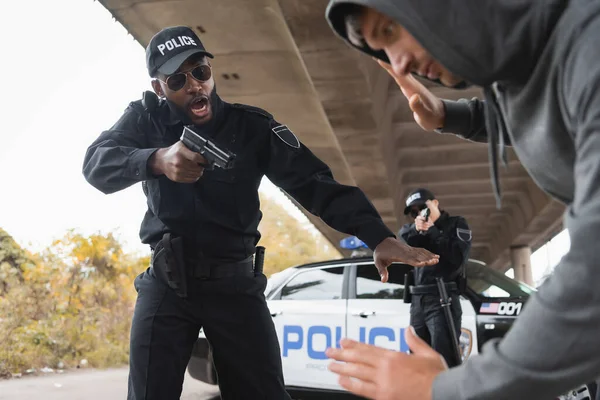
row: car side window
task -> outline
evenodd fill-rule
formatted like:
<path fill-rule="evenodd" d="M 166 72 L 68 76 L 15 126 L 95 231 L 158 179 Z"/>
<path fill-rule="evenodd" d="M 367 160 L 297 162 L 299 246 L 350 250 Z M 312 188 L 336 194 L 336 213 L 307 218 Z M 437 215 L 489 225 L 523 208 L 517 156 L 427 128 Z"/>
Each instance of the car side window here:
<path fill-rule="evenodd" d="M 281 300 L 329 300 L 342 299 L 343 281 L 345 267 L 330 267 L 332 268 L 312 269 L 300 272 L 283 287 L 281 293 Z"/>
<path fill-rule="evenodd" d="M 386 283 L 381 282 L 381 278 L 377 269 L 374 264 L 357 265 L 356 292 L 356 299 L 403 299 L 404 293 L 404 276 L 412 267 L 401 264 L 393 265 L 388 268 L 389 278 Z"/>

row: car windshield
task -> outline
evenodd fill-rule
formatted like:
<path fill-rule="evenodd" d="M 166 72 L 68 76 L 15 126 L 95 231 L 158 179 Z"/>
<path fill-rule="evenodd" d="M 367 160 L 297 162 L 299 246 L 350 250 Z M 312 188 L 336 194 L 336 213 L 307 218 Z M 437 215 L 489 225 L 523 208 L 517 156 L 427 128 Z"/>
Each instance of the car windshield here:
<path fill-rule="evenodd" d="M 468 286 L 476 293 L 484 297 L 495 298 L 522 297 L 526 297 L 532 295 L 536 289 L 510 278 L 503 274 L 490 268 L 479 262 L 470 260 L 467 267 L 467 276 Z"/>
<path fill-rule="evenodd" d="M 503 274 L 486 266 L 484 263 L 474 260 L 468 260 L 467 269 L 468 284 L 469 288 L 482 297 L 493 298 L 511 298 L 526 297 L 531 295 L 536 291 L 534 288 L 510 278 Z M 292 267 L 273 274 L 268 279 L 266 288 L 264 293 L 267 298 L 274 293 L 275 290 L 293 274 L 299 269 Z"/>
<path fill-rule="evenodd" d="M 295 268 L 289 268 L 273 274 L 269 276 L 265 290 L 265 297 L 269 297 L 270 294 L 272 294 L 273 290 L 280 286 L 286 279 L 288 277 L 295 273 L 297 269 Z"/>

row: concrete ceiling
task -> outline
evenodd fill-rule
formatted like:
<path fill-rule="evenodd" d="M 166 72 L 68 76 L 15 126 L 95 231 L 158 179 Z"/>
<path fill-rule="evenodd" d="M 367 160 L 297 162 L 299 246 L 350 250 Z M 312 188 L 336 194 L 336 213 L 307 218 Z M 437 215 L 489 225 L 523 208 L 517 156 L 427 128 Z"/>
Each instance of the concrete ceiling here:
<path fill-rule="evenodd" d="M 471 256 L 487 262 L 499 270 L 508 268 L 510 246 L 528 245 L 536 248 L 560 229 L 563 207 L 538 189 L 510 149 L 508 169 L 500 171 L 504 207 L 496 209 L 490 180 L 486 145 L 468 142 L 451 135 L 439 135 L 422 131 L 414 122 L 406 101 L 387 73 L 369 58 L 351 49 L 333 35 L 324 18 L 327 0 L 99 0 L 144 47 L 155 32 L 166 26 L 185 25 L 193 27 L 209 51 L 216 55 L 213 64 L 218 91 L 224 100 L 262 107 L 272 113 L 278 121 L 289 126 L 312 151 L 331 167 L 335 177 L 341 183 L 358 186 L 364 190 L 394 233 L 406 222 L 402 213 L 403 201 L 412 189 L 422 186 L 430 188 L 448 212 L 465 216 L 473 230 L 473 247 Z M 446 98 L 474 97 L 481 95 L 477 90 L 454 91 L 443 88 L 430 87 L 438 96 Z M 334 231 L 317 218 L 304 212 L 335 246 L 344 235 Z"/>

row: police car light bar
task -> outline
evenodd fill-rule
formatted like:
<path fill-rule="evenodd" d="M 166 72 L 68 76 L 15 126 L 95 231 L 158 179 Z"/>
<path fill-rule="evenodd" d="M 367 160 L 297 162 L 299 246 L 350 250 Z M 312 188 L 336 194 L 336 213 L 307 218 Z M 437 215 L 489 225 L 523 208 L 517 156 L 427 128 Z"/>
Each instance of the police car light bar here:
<path fill-rule="evenodd" d="M 354 236 L 350 237 L 348 237 L 341 240 L 340 243 L 340 247 L 344 249 L 352 249 L 367 248 L 368 250 L 368 246 L 363 242 L 361 240 Z"/>

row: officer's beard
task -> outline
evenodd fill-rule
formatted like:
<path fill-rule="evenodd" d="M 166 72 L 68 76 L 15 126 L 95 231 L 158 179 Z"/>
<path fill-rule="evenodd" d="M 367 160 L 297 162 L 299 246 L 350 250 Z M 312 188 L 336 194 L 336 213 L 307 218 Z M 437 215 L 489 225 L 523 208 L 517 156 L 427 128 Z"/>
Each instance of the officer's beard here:
<path fill-rule="evenodd" d="M 192 120 L 188 113 L 188 110 L 181 107 L 174 103 L 170 100 L 166 98 L 166 102 L 171 112 L 185 125 L 194 125 L 194 130 L 201 134 L 205 134 L 209 136 L 213 136 L 220 126 L 224 117 L 224 103 L 220 97 L 217 95 L 216 82 L 208 98 L 211 110 L 211 118 L 201 124 L 195 124 Z"/>

